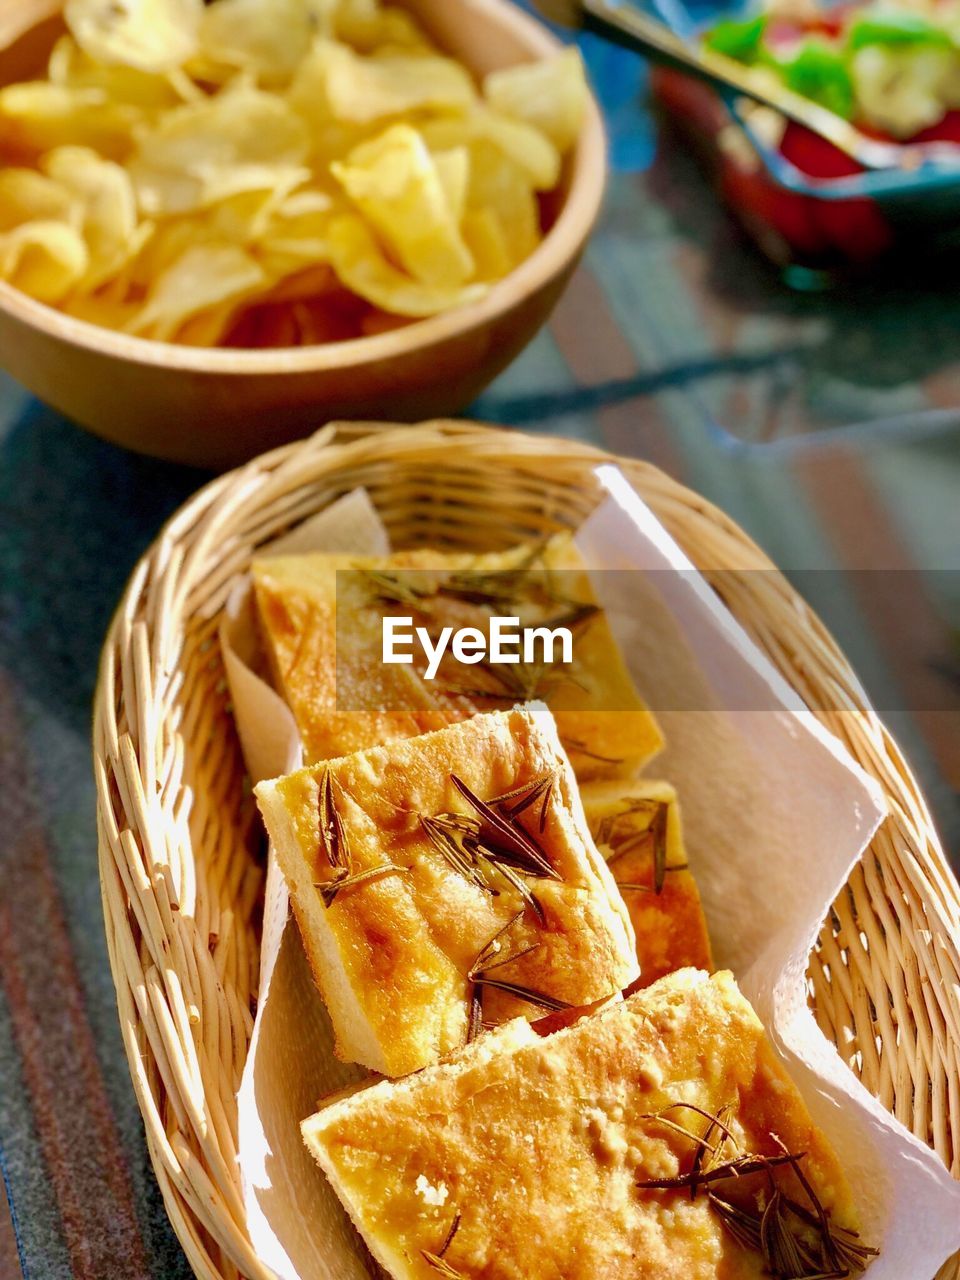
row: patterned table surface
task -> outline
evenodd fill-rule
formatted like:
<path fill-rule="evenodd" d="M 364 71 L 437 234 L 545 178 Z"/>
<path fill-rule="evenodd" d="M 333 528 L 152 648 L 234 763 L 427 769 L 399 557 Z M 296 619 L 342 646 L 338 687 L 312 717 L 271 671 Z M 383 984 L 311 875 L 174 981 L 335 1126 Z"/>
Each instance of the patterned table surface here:
<path fill-rule="evenodd" d="M 476 416 L 542 433 L 572 435 L 653 460 L 727 509 L 798 582 L 838 635 L 924 781 L 949 850 L 960 848 L 960 316 L 957 290 L 914 289 L 841 298 L 791 296 L 752 258 L 676 145 L 658 141 L 642 104 L 643 71 L 635 59 L 591 46 L 590 64 L 606 101 L 617 168 L 605 216 L 583 266 L 549 328 L 475 408 Z M 135 457 L 78 432 L 9 380 L 0 380 L 0 940 L 0 1163 L 12 1217 L 0 1196 L 0 1280 L 178 1280 L 189 1275 L 155 1189 L 121 1045 L 101 923 L 88 734 L 99 644 L 125 579 L 164 518 L 204 480 L 203 474 Z"/>

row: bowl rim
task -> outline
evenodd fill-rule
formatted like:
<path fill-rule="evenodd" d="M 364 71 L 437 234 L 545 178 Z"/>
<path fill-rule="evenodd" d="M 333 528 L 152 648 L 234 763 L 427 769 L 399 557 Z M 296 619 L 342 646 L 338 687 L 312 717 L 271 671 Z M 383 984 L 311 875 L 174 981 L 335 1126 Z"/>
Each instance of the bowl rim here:
<path fill-rule="evenodd" d="M 4 281 L 0 281 L 0 312 L 56 341 L 136 364 L 198 374 L 246 376 L 328 371 L 374 364 L 427 349 L 490 323 L 548 284 L 583 248 L 601 209 L 608 177 L 607 138 L 601 110 L 592 88 L 588 94 L 587 111 L 578 141 L 568 158 L 569 182 L 558 216 L 533 253 L 477 301 L 384 333 L 311 346 L 263 349 L 192 347 L 135 336 L 71 316 L 33 298 Z M 507 0 L 463 0 L 465 4 L 517 37 L 537 61 L 565 47 L 550 29 Z"/>

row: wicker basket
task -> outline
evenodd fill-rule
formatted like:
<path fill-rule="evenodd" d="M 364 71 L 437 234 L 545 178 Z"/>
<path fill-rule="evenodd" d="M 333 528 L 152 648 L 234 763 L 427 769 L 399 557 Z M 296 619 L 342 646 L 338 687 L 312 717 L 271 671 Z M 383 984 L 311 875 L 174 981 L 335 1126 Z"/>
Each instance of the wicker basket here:
<path fill-rule="evenodd" d="M 154 1166 L 173 1226 L 198 1277 L 269 1277 L 250 1247 L 236 1168 L 236 1092 L 248 1045 L 257 981 L 259 907 L 263 876 L 257 831 L 229 710 L 217 639 L 218 618 L 229 590 L 257 547 L 359 485 L 365 485 L 398 546 L 420 543 L 490 549 L 580 523 L 600 497 L 591 470 L 607 456 L 575 441 L 531 437 L 467 424 L 438 423 L 399 431 L 365 425 L 329 426 L 304 443 L 279 450 L 209 484 L 173 517 L 135 571 L 104 647 L 95 713 L 94 760 L 98 789 L 100 871 L 108 942 L 124 1041 Z M 618 460 L 633 485 L 707 578 L 716 572 L 728 605 L 768 657 L 889 796 L 890 815 L 836 903 L 809 964 L 810 992 L 821 1027 L 868 1088 L 960 1177 L 960 894 L 909 768 L 869 705 L 853 672 L 820 623 L 779 574 L 746 572 L 773 566 L 729 518 L 646 463 Z M 960 1280 L 960 1257 L 941 1270 L 941 1280 Z"/>

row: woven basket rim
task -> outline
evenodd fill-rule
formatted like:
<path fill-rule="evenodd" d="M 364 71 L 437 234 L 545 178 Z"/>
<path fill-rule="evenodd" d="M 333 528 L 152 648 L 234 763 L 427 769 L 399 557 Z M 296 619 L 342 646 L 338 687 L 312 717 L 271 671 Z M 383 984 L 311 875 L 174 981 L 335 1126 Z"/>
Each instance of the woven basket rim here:
<path fill-rule="evenodd" d="M 722 510 L 647 462 L 619 457 L 586 442 L 466 422 L 436 422 L 401 428 L 378 423 L 335 423 L 210 481 L 167 520 L 132 575 L 106 635 L 94 707 L 94 759 L 98 791 L 99 860 L 106 930 L 125 1046 L 153 1163 L 171 1219 L 198 1276 L 230 1280 L 240 1274 L 267 1280 L 271 1273 L 251 1253 L 244 1223 L 222 1182 L 218 1149 L 209 1149 L 190 1130 L 177 1069 L 179 1005 L 156 978 L 140 925 L 164 894 L 143 868 L 158 875 L 156 853 L 171 836 L 138 796 L 139 778 L 178 777 L 183 763 L 160 762 L 160 747 L 142 750 L 172 717 L 171 679 L 190 675 L 165 670 L 190 621 L 212 633 L 225 588 L 248 564 L 253 545 L 214 544 L 214 537 L 250 506 L 276 511 L 296 497 L 296 522 L 326 504 L 359 473 L 442 461 L 451 472 L 493 470 L 583 498 L 588 474 L 601 462 L 616 463 L 710 582 L 711 572 L 764 569 L 763 583 L 747 582 L 743 599 L 725 604 L 854 759 L 883 786 L 892 812 L 844 890 L 811 958 L 811 980 L 820 1027 L 835 1044 L 853 1034 L 860 1050 L 846 1060 L 884 1105 L 936 1151 L 956 1176 L 960 1176 L 960 888 L 943 855 L 929 813 L 904 757 L 867 702 L 856 676 L 823 625 L 761 549 Z M 226 554 L 228 574 L 204 595 L 209 565 Z M 817 689 L 841 690 L 847 710 L 816 703 Z M 941 1272 L 942 1280 L 960 1280 L 960 1258 Z M 309 510 L 312 495 L 325 488 L 326 500 Z M 188 988 L 191 965 L 175 976 Z"/>

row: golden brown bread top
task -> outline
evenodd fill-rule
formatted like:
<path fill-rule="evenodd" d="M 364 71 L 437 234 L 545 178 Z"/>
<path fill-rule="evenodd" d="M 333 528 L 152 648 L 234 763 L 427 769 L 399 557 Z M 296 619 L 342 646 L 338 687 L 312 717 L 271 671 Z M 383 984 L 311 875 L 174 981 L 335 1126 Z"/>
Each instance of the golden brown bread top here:
<path fill-rule="evenodd" d="M 483 1023 L 498 1024 L 519 1014 L 535 1019 L 548 1007 L 589 1004 L 619 991 L 639 975 L 627 909 L 588 833 L 576 785 L 548 710 L 531 706 L 480 715 L 446 729 L 311 767 L 257 788 L 257 797 L 281 865 L 291 883 L 301 927 L 329 935 L 328 961 L 307 944 L 337 1032 L 339 1051 L 391 1076 L 415 1070 L 464 1044 L 475 994 L 480 1000 Z M 502 858 L 479 857 L 475 876 L 456 869 L 422 821 L 455 814 L 453 827 L 478 816 L 456 781 L 483 803 L 518 790 L 522 795 L 496 810 L 501 829 L 483 834 L 483 849 L 506 850 L 506 875 Z M 325 797 L 333 797 L 351 877 L 387 867 L 386 873 L 343 888 L 321 913 L 315 908 L 323 891 L 344 874 L 320 828 Z M 513 864 L 518 845 L 540 851 L 547 874 L 534 874 Z M 379 1047 L 361 1057 L 348 1017 L 359 1016 Z M 338 1003 L 334 972 L 357 1004 L 351 1015 Z M 540 785 L 535 802 L 511 818 L 509 808 Z M 486 947 L 490 973 L 471 978 Z M 523 996 L 502 988 L 503 983 L 522 988 Z"/>
<path fill-rule="evenodd" d="M 516 666 L 458 668 L 448 659 L 434 683 L 425 682 L 415 668 L 380 663 L 382 614 L 411 612 L 418 623 L 486 626 L 491 613 L 517 614 L 530 624 L 564 614 L 572 603 L 596 605 L 589 578 L 570 534 L 560 534 L 539 547 L 518 546 L 506 552 L 481 555 L 425 549 L 397 552 L 386 558 L 317 554 L 255 560 L 252 577 L 272 677 L 294 713 L 308 762 L 335 757 L 376 744 L 435 729 L 476 713 L 538 697 L 550 705 L 578 777 L 630 776 L 663 746 L 660 730 L 637 693 L 603 613 L 598 613 L 576 627 L 575 662 L 570 674 L 557 666 L 538 669 Z M 424 594 L 423 600 L 389 601 L 377 592 L 392 580 Z M 342 617 L 349 617 L 350 642 L 337 645 L 338 590 Z M 551 601 L 551 593 L 562 594 L 562 601 Z"/>
<path fill-rule="evenodd" d="M 779 1155 L 778 1137 L 792 1153 L 807 1152 L 801 1167 L 835 1226 L 855 1227 L 849 1189 L 840 1167 L 731 977 L 686 970 L 543 1039 L 529 1025 L 510 1023 L 453 1059 L 400 1082 L 382 1082 L 326 1106 L 303 1124 L 304 1137 L 376 1257 L 397 1280 L 435 1280 L 437 1272 L 423 1253 L 438 1254 L 458 1214 L 460 1224 L 442 1259 L 452 1277 L 516 1280 L 550 1276 L 551 1280 L 757 1280 L 765 1273 L 759 1251 L 743 1247 L 728 1233 L 705 1193 L 640 1188 L 639 1182 L 689 1172 L 696 1143 L 653 1116 L 679 1100 L 714 1114 L 731 1104 L 729 1127 L 742 1152 Z M 765 1174 L 716 1188 L 751 1205 L 770 1188 Z M 804 1194 L 794 1173 L 780 1167 L 770 1175 L 783 1192 L 802 1201 Z M 675 1111 L 667 1117 L 700 1136 L 707 1123 L 693 1111 Z"/>
<path fill-rule="evenodd" d="M 605 857 L 629 909 L 644 986 L 667 974 L 684 967 L 712 970 L 713 962 L 707 926 L 696 881 L 689 867 L 683 839 L 680 807 L 674 787 L 665 782 L 640 778 L 632 783 L 596 782 L 584 786 L 581 793 L 588 824 L 601 853 Z"/>
<path fill-rule="evenodd" d="M 293 713 L 308 763 L 339 756 L 377 744 L 428 732 L 472 713 L 476 707 L 433 696 L 405 667 L 351 663 L 348 652 L 337 666 L 337 570 L 362 570 L 384 563 L 381 559 L 342 555 L 315 554 L 271 558 L 253 562 L 253 581 L 260 622 L 273 681 Z M 373 643 L 379 644 L 380 614 L 356 607 L 352 624 L 365 639 L 356 651 L 368 653 Z M 417 569 L 425 566 L 423 553 L 399 553 L 389 559 L 392 565 Z M 378 698 L 386 708 L 404 707 L 380 712 L 337 711 L 338 702 L 347 709 L 361 700 L 366 704 Z"/>

